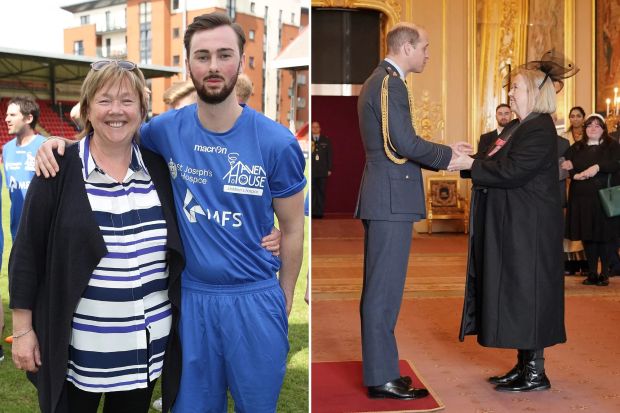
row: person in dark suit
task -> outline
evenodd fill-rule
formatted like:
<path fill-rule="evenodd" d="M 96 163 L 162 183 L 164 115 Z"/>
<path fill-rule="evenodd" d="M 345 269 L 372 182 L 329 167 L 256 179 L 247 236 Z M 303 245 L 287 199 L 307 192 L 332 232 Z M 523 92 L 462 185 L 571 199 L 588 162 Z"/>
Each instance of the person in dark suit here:
<path fill-rule="evenodd" d="M 562 77 L 569 77 L 575 71 L 564 69 L 552 52 L 544 55 L 541 61 L 529 63 L 513 71 L 512 89 L 509 94 L 512 109 L 520 121 L 503 132 L 485 154 L 475 159 L 464 155 L 451 164 L 460 170 L 469 170 L 472 181 L 472 228 L 470 236 L 465 295 L 459 338 L 463 342 L 465 335 L 476 335 L 479 344 L 486 347 L 518 349 L 516 364 L 508 373 L 488 378 L 498 391 L 521 392 L 550 389 L 551 385 L 545 372 L 544 348 L 566 341 L 564 318 L 564 285 L 562 251 L 563 221 L 560 194 L 558 187 L 559 178 L 557 133 L 551 114 L 556 110 L 556 91 Z"/>
<path fill-rule="evenodd" d="M 327 181 L 332 172 L 332 148 L 331 143 L 328 137 L 321 134 L 321 128 L 318 121 L 313 121 L 311 125 L 312 139 L 311 146 L 312 144 L 312 165 L 311 169 L 312 183 L 312 218 L 322 218 L 324 213 L 324 206 Z"/>
<path fill-rule="evenodd" d="M 411 388 L 411 378 L 399 376 L 398 353 L 394 332 L 401 303 L 406 275 L 413 223 L 426 217 L 421 165 L 434 169 L 447 169 L 454 153 L 471 150 L 469 144 L 457 143 L 451 147 L 429 142 L 417 136 L 414 129 L 408 92 L 404 79 L 407 73 L 421 73 L 428 59 L 428 36 L 426 31 L 410 23 L 401 23 L 394 26 L 387 35 L 388 54 L 365 82 L 358 100 L 359 123 L 366 159 L 355 215 L 362 220 L 365 232 L 364 247 L 364 279 L 360 306 L 364 381 L 370 398 L 416 399 L 428 395 L 428 390 Z"/>
<path fill-rule="evenodd" d="M 569 140 L 558 135 L 557 139 L 559 170 L 559 176 L 560 184 L 559 182 L 561 197 L 561 202 L 562 208 L 566 208 L 567 200 L 566 182 L 569 175 L 561 166 L 561 165 L 565 159 L 564 155 L 570 146 Z"/>
<path fill-rule="evenodd" d="M 478 152 L 485 152 L 491 145 L 495 143 L 496 139 L 506 126 L 512 119 L 512 112 L 508 104 L 502 103 L 504 104 L 499 104 L 496 108 L 496 113 L 497 129 L 486 133 L 482 134 L 478 143 Z"/>

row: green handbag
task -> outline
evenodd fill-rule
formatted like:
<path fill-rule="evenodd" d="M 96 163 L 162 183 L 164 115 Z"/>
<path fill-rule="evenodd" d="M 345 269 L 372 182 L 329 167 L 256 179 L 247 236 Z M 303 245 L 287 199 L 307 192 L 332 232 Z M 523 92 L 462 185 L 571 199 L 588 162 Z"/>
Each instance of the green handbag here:
<path fill-rule="evenodd" d="M 608 217 L 613 217 L 620 216 L 620 186 L 610 186 L 611 178 L 611 174 L 609 174 L 607 182 L 607 187 L 599 190 L 599 196 L 603 209 Z"/>

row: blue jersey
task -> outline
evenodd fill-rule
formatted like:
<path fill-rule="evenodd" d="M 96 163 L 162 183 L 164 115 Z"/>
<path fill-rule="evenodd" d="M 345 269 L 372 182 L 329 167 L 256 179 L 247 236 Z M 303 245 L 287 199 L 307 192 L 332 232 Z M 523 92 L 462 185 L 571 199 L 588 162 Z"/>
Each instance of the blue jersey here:
<path fill-rule="evenodd" d="M 34 166 L 36 151 L 45 140 L 45 136 L 35 135 L 34 139 L 26 145 L 22 146 L 17 146 L 17 139 L 15 138 L 6 143 L 3 148 L 3 158 L 6 183 L 11 202 L 10 217 L 10 228 L 13 241 L 16 236 L 26 194 L 31 181 L 35 173 Z"/>
<path fill-rule="evenodd" d="M 184 279 L 210 284 L 237 284 L 274 278 L 280 266 L 280 260 L 260 245 L 262 237 L 270 233 L 274 224 L 273 198 L 289 197 L 304 189 L 306 181 L 304 175 L 305 160 L 298 143 L 286 128 L 246 106 L 231 129 L 223 133 L 212 132 L 202 127 L 197 114 L 197 106 L 193 104 L 176 111 L 170 111 L 156 117 L 141 127 L 141 141 L 144 146 L 160 154 L 168 162 L 181 235 L 186 254 L 186 267 L 183 275 Z"/>

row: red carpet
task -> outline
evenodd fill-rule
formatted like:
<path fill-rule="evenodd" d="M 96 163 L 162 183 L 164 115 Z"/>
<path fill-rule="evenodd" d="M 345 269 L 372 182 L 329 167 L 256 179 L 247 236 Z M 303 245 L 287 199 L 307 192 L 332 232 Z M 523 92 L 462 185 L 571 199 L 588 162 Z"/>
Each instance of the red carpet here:
<path fill-rule="evenodd" d="M 369 399 L 362 381 L 362 361 L 328 362 L 322 362 L 312 363 L 312 413 L 377 412 L 424 412 L 440 410 L 445 407 L 431 389 L 424 383 L 407 360 L 399 360 L 401 374 L 411 376 L 414 387 L 429 389 L 430 395 L 422 399 L 405 401 L 389 399 Z"/>

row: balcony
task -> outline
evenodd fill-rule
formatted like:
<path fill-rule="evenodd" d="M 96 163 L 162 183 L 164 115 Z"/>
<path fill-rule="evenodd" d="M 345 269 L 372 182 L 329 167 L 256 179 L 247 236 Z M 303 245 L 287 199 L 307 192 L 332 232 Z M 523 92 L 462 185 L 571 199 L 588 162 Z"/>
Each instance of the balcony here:
<path fill-rule="evenodd" d="M 103 47 L 97 47 L 97 57 L 108 58 L 119 59 L 123 59 L 127 57 L 127 46 L 116 46 L 111 48 Z"/>
<path fill-rule="evenodd" d="M 96 24 L 96 35 L 109 34 L 115 32 L 121 32 L 126 31 L 127 27 L 126 22 L 110 22 L 103 24 Z"/>

